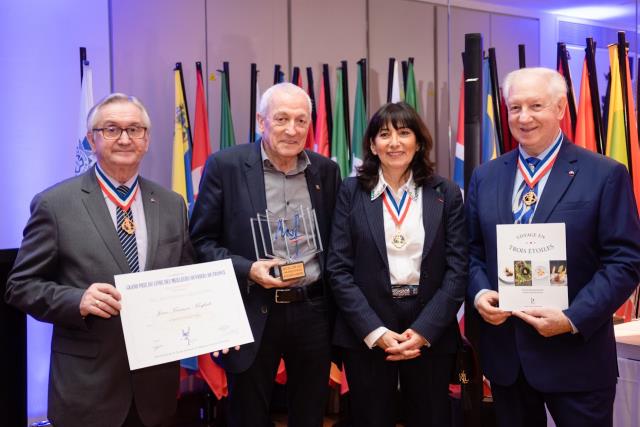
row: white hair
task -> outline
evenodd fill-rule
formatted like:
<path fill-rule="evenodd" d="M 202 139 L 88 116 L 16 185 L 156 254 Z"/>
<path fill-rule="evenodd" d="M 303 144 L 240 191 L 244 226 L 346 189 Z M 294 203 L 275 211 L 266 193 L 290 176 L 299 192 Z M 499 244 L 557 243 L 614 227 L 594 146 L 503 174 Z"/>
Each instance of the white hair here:
<path fill-rule="evenodd" d="M 522 79 L 526 79 L 534 77 L 539 77 L 543 79 L 547 82 L 546 89 L 553 99 L 556 100 L 566 96 L 567 92 L 567 86 L 564 77 L 558 72 L 552 69 L 541 67 L 533 67 L 515 70 L 507 74 L 503 81 L 502 89 L 504 97 L 504 99 L 508 101 L 510 91 L 515 81 Z"/>
<path fill-rule="evenodd" d="M 312 111 L 312 103 L 308 94 L 301 88 L 293 83 L 283 82 L 274 85 L 270 87 L 262 94 L 259 107 L 257 112 L 263 117 L 265 117 L 269 109 L 271 100 L 274 94 L 279 93 L 286 93 L 292 95 L 303 94 L 307 102 L 309 115 Z"/>
<path fill-rule="evenodd" d="M 139 108 L 141 112 L 143 125 L 147 128 L 147 132 L 150 132 L 151 124 L 150 118 L 144 106 L 138 98 L 121 93 L 112 93 L 103 98 L 91 108 L 87 116 L 87 131 L 91 132 L 97 124 L 100 115 L 98 114 L 103 107 L 110 104 L 121 103 L 130 103 Z"/>

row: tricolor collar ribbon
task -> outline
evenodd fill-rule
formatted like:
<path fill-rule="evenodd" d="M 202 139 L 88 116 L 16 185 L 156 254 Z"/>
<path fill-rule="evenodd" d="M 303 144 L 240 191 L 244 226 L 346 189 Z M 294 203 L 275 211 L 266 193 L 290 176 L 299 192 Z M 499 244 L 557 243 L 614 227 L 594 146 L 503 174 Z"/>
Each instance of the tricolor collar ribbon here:
<path fill-rule="evenodd" d="M 518 168 L 525 181 L 529 188 L 532 188 L 549 172 L 557 158 L 561 146 L 562 138 L 560 138 L 555 144 L 551 150 L 536 166 L 533 171 L 528 167 L 530 166 L 521 152 L 519 152 L 518 161 Z"/>
<path fill-rule="evenodd" d="M 116 188 L 107 177 L 103 171 L 96 164 L 96 174 L 99 185 L 104 193 L 110 200 L 124 211 L 128 211 L 136 196 L 138 189 L 138 177 L 136 177 L 127 194 L 122 196 L 117 192 Z"/>

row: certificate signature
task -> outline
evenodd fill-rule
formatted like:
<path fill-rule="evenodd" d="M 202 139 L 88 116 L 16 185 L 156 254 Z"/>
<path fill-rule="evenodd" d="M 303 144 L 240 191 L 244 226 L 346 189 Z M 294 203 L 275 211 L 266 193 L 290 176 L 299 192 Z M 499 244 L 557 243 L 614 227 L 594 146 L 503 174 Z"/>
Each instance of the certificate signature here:
<path fill-rule="evenodd" d="M 122 296 L 122 309 L 120 314 L 130 367 L 132 370 L 195 356 L 235 346 L 253 342 L 253 338 L 237 283 L 236 277 L 230 259 L 212 262 L 115 276 L 115 283 Z"/>

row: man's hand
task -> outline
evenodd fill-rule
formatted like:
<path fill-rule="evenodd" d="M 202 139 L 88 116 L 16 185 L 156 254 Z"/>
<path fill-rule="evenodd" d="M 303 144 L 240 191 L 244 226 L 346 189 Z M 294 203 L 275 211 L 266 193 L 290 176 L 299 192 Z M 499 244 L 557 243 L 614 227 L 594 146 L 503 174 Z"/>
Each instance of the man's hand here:
<path fill-rule="evenodd" d="M 118 315 L 121 309 L 121 303 L 120 305 L 121 296 L 120 292 L 112 285 L 105 283 L 92 283 L 86 290 L 82 296 L 79 306 L 80 313 L 83 318 L 89 315 L 89 314 L 104 318 L 109 318 Z"/>
<path fill-rule="evenodd" d="M 388 347 L 396 346 L 405 339 L 402 335 L 388 329 L 375 343 L 375 345 L 386 351 Z"/>
<path fill-rule="evenodd" d="M 229 352 L 229 348 L 225 348 L 220 351 L 217 351 L 213 352 L 213 356 L 214 358 L 218 358 L 222 352 L 222 354 L 226 354 Z M 233 348 L 237 351 L 240 350 L 240 346 L 236 346 Z"/>
<path fill-rule="evenodd" d="M 267 289 L 288 287 L 293 284 L 289 282 L 285 283 L 279 278 L 275 278 L 269 274 L 270 269 L 279 265 L 281 261 L 277 259 L 272 260 L 265 260 L 255 261 L 251 266 L 249 273 L 249 279 Z"/>
<path fill-rule="evenodd" d="M 497 326 L 505 322 L 511 314 L 510 312 L 504 311 L 498 308 L 499 297 L 498 292 L 491 290 L 483 293 L 478 299 L 476 305 L 477 310 L 485 321 L 495 326 Z"/>
<path fill-rule="evenodd" d="M 541 335 L 545 337 L 550 337 L 572 331 L 571 323 L 566 315 L 560 309 L 546 308 L 533 308 L 522 311 L 514 311 L 513 315 L 532 325 L 537 331 Z"/>
<path fill-rule="evenodd" d="M 386 359 L 388 361 L 393 361 L 408 360 L 419 356 L 421 352 L 419 349 L 428 343 L 426 339 L 418 333 L 411 329 L 407 329 L 401 336 L 402 340 L 396 345 L 386 348 L 385 351 L 388 355 Z"/>

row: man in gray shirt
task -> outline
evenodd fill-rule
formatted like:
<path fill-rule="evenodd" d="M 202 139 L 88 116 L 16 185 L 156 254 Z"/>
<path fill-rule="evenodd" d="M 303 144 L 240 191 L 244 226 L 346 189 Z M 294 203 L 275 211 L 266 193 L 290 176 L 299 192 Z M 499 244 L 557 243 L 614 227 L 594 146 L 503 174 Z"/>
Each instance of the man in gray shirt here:
<path fill-rule="evenodd" d="M 239 350 L 223 356 L 221 362 L 227 373 L 229 384 L 229 420 L 231 426 L 264 426 L 269 424 L 269 405 L 275 376 L 281 357 L 286 361 L 289 425 L 302 426 L 321 426 L 326 399 L 330 360 L 330 331 L 331 321 L 328 293 L 324 275 L 325 253 L 311 255 L 297 254 L 305 264 L 305 277 L 285 282 L 271 273 L 281 260 L 256 260 L 251 219 L 268 211 L 271 217 L 281 220 L 275 228 L 273 250 L 278 257 L 286 258 L 285 238 L 290 251 L 294 250 L 304 226 L 296 226 L 301 209 L 312 208 L 316 212 L 319 236 L 322 242 L 328 242 L 332 215 L 340 182 L 339 170 L 334 162 L 304 148 L 311 119 L 311 100 L 302 89 L 290 83 L 282 83 L 269 88 L 263 95 L 257 116 L 259 129 L 263 135 L 260 143 L 240 145 L 217 153 L 208 158 L 191 221 L 191 234 L 198 258 L 202 262 L 228 258 L 232 260 L 255 341 Z"/>

